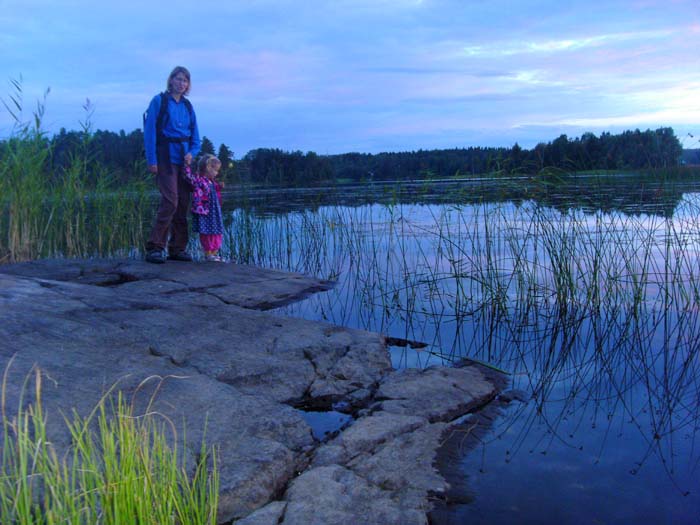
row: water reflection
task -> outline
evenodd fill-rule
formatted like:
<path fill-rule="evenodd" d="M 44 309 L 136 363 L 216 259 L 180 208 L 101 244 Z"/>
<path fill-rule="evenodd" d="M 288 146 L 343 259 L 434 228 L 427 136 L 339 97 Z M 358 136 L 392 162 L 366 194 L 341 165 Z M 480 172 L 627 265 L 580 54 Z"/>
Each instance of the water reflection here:
<path fill-rule="evenodd" d="M 325 441 L 341 430 L 352 421 L 352 416 L 335 411 L 320 411 L 298 410 L 299 415 L 305 420 L 311 429 L 313 437 L 319 441 Z"/>
<path fill-rule="evenodd" d="M 492 201 L 488 194 L 466 198 L 428 193 L 427 202 L 412 199 L 355 206 L 327 205 L 272 211 L 233 209 L 226 247 L 235 260 L 338 279 L 336 288 L 284 309 L 285 314 L 386 333 L 397 340 L 425 342 L 425 348 L 393 346 L 392 361 L 398 367 L 450 362 L 466 357 L 485 361 L 511 373 L 513 387 L 527 392 L 527 402 L 510 404 L 481 439 L 478 448 L 461 460 L 473 497 L 468 505 L 456 505 L 440 515 L 440 522 L 545 523 L 557 516 L 565 523 L 617 522 L 636 523 L 648 516 L 652 522 L 687 523 L 700 516 L 700 455 L 698 449 L 700 393 L 700 195 L 677 186 L 624 194 L 606 190 L 596 203 L 580 192 L 573 201 L 540 185 L 537 198 Z"/>
<path fill-rule="evenodd" d="M 700 191 L 700 182 L 688 176 L 670 176 L 662 181 L 658 176 L 646 177 L 634 174 L 610 176 L 562 176 L 552 174 L 543 176 L 514 176 L 494 178 L 473 177 L 460 179 L 406 181 L 379 181 L 367 184 L 354 184 L 309 188 L 234 189 L 227 192 L 226 200 L 242 208 L 262 214 L 274 213 L 281 214 L 303 210 L 315 211 L 325 206 L 357 206 L 373 204 L 466 204 L 532 201 L 564 211 L 572 207 L 588 210 L 621 211 L 632 214 L 643 213 L 670 215 L 684 193 Z"/>

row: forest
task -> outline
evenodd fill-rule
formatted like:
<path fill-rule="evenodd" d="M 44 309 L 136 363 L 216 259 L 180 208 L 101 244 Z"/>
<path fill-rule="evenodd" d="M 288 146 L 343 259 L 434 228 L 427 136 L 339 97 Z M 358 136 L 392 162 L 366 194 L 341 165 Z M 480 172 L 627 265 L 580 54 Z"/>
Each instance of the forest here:
<path fill-rule="evenodd" d="M 222 174 L 228 182 L 268 186 L 299 186 L 360 181 L 424 179 L 489 175 L 537 174 L 546 169 L 556 169 L 566 173 L 585 171 L 672 168 L 681 164 L 683 148 L 671 127 L 652 130 L 629 130 L 619 134 L 603 133 L 598 136 L 590 132 L 572 139 L 563 134 L 550 142 L 537 144 L 533 149 L 522 149 L 517 143 L 510 147 L 478 147 L 392 152 L 372 154 L 355 152 L 331 155 L 319 155 L 313 152 L 285 151 L 280 149 L 260 148 L 249 151 L 241 159 L 235 159 L 233 151 L 223 143 L 217 149 L 207 137 L 203 137 L 202 152 L 217 154 L 222 161 Z M 137 129 L 130 133 L 99 130 L 68 131 L 61 129 L 59 133 L 44 139 L 48 153 L 45 168 L 50 177 L 60 178 L 76 158 L 87 159 L 92 166 L 97 166 L 117 183 L 126 183 L 142 177 L 146 172 L 143 150 L 143 132 Z M 0 145 L 0 157 L 6 144 L 4 140 Z"/>

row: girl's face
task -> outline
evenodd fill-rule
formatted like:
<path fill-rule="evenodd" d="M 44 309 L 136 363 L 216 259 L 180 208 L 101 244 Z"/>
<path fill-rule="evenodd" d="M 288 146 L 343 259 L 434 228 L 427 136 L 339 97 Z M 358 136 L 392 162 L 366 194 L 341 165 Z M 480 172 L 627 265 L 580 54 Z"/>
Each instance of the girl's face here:
<path fill-rule="evenodd" d="M 211 164 L 207 166 L 205 176 L 210 180 L 214 180 L 218 175 L 220 169 L 220 165 L 218 164 Z"/>

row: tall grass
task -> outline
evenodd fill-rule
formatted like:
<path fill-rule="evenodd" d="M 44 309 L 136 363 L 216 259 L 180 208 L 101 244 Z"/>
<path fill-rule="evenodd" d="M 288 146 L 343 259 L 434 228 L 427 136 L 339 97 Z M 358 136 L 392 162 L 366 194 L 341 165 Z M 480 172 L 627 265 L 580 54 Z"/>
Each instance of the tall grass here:
<path fill-rule="evenodd" d="M 7 140 L 0 142 L 0 262 L 16 262 L 54 256 L 75 257 L 91 257 L 123 253 L 143 245 L 147 226 L 144 219 L 149 207 L 148 183 L 145 177 L 121 186 L 95 159 L 90 158 L 88 144 L 92 136 L 89 119 L 92 110 L 88 103 L 85 107 L 88 116 L 82 124 L 83 147 L 74 154 L 68 166 L 55 173 L 51 172 L 51 156 L 50 143 L 41 127 L 45 105 L 44 101 L 38 103 L 31 122 L 22 120 L 22 83 L 14 82 L 16 92 L 11 98 L 15 111 L 9 112 L 16 121 L 12 134 Z M 142 166 L 134 166 L 135 172 L 146 173 Z"/>
<path fill-rule="evenodd" d="M 145 525 L 216 525 L 219 484 L 215 449 L 208 449 L 203 442 L 192 476 L 187 472 L 179 452 L 174 427 L 167 419 L 155 412 L 136 417 L 132 408 L 119 393 L 111 402 L 106 396 L 87 418 L 76 414 L 64 421 L 72 437 L 72 447 L 61 455 L 52 444 L 47 428 L 41 395 L 42 373 L 37 369 L 34 375 L 34 402 L 25 404 L 22 395 L 16 414 L 10 417 L 5 410 L 5 388 L 3 383 L 3 436 L 0 465 L 0 522 L 4 525 L 51 525 L 55 524 L 94 525 L 138 524 Z"/>

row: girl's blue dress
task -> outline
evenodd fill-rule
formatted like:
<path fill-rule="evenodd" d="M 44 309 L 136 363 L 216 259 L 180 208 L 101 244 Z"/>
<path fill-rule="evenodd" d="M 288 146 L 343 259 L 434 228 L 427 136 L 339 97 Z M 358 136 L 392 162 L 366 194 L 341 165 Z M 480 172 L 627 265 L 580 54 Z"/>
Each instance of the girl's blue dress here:
<path fill-rule="evenodd" d="M 201 234 L 214 234 L 223 235 L 224 232 L 223 219 L 220 202 L 213 183 L 209 180 L 209 213 L 205 215 L 193 214 L 192 219 L 192 226 L 193 232 L 197 232 Z"/>

